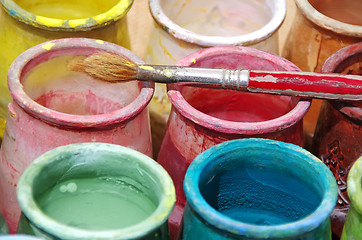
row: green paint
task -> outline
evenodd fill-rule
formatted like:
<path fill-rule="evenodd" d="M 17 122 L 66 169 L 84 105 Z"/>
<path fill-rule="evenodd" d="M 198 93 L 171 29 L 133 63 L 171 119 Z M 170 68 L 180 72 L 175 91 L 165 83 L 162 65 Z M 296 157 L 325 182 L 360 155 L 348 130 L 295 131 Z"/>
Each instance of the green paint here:
<path fill-rule="evenodd" d="M 39 205 L 48 216 L 64 224 L 84 229 L 95 230 L 105 230 L 123 228 L 139 223 L 145 219 L 154 212 L 156 206 L 146 195 L 133 185 L 129 184 L 129 179 L 125 178 L 119 179 L 101 177 L 103 178 L 91 178 L 73 179 L 58 183 L 52 188 L 43 194 L 38 199 Z"/>

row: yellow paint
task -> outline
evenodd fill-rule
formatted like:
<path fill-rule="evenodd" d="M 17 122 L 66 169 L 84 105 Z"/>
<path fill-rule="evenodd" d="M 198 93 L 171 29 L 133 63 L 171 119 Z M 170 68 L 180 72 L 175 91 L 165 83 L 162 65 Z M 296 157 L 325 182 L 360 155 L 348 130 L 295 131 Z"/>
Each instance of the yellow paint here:
<path fill-rule="evenodd" d="M 41 25 L 57 27 L 61 27 L 62 26 L 64 21 L 59 19 L 48 18 L 46 17 L 40 16 L 36 16 L 36 22 L 41 24 Z"/>
<path fill-rule="evenodd" d="M 42 47 L 43 49 L 50 50 L 55 44 L 56 43 L 49 42 L 42 45 Z"/>
<path fill-rule="evenodd" d="M 87 24 L 88 19 L 78 19 L 74 20 L 71 20 L 68 22 L 69 26 L 73 28 L 83 25 Z"/>
<path fill-rule="evenodd" d="M 159 39 L 159 44 L 160 46 L 163 50 L 164 54 L 165 54 L 171 58 L 173 62 L 176 62 L 177 61 L 167 49 L 162 43 L 162 41 L 160 37 Z"/>
<path fill-rule="evenodd" d="M 194 64 L 196 64 L 196 59 L 191 59 L 191 62 Z"/>
<path fill-rule="evenodd" d="M 104 41 L 102 40 L 97 40 L 95 41 L 99 44 L 104 44 Z"/>
<path fill-rule="evenodd" d="M 151 66 L 144 65 L 140 65 L 139 68 L 145 70 L 151 71 L 155 71 L 155 69 Z"/>
<path fill-rule="evenodd" d="M 163 71 L 164 75 L 165 76 L 169 78 L 171 78 L 173 75 L 173 71 L 166 69 Z"/>

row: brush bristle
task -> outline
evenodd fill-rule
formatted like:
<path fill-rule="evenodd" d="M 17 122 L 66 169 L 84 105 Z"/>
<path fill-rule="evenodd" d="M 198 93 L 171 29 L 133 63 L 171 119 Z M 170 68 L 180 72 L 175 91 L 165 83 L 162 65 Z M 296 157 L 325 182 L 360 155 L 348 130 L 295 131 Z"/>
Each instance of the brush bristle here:
<path fill-rule="evenodd" d="M 96 53 L 87 57 L 78 57 L 69 62 L 68 67 L 71 71 L 83 72 L 97 79 L 110 82 L 129 81 L 136 80 L 137 70 L 137 64 L 128 60 L 124 56 L 103 52 L 99 52 L 101 53 Z"/>

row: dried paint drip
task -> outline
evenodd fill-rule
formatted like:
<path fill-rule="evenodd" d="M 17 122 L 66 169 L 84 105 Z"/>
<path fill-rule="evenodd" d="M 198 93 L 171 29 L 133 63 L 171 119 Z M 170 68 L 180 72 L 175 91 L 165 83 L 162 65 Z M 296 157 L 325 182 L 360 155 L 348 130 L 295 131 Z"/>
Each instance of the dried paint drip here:
<path fill-rule="evenodd" d="M 266 5 L 258 1 L 249 0 L 238 1 L 232 0 L 230 1 L 184 1 L 170 2 L 164 9 L 168 16 L 170 16 L 174 22 L 184 28 L 199 34 L 210 36 L 237 36 L 255 31 L 266 25 L 271 20 L 271 12 Z"/>
<path fill-rule="evenodd" d="M 56 186 L 39 196 L 38 201 L 40 208 L 50 217 L 58 221 L 71 226 L 85 229 L 100 230 L 114 229 L 127 227 L 137 223 L 147 218 L 156 209 L 156 205 L 142 192 L 136 187 L 128 183 L 130 181 L 126 179 L 100 178 L 83 178 L 81 179 L 73 179 L 63 182 L 58 183 Z"/>

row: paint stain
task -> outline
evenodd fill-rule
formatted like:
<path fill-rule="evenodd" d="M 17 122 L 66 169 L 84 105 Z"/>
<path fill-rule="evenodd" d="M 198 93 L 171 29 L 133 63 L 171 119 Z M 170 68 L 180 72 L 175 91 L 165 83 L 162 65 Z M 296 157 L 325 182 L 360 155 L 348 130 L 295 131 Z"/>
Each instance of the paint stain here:
<path fill-rule="evenodd" d="M 127 178 L 122 179 L 106 178 L 82 178 L 64 181 L 57 184 L 52 188 L 37 198 L 37 201 L 41 209 L 50 217 L 60 222 L 70 226 L 84 229 L 97 230 L 104 230 L 124 228 L 138 223 L 144 220 L 155 211 L 156 205 L 146 195 L 133 185 L 129 184 Z"/>
<path fill-rule="evenodd" d="M 209 204 L 218 211 L 231 218 L 245 223 L 268 226 L 288 223 L 300 220 L 314 211 L 319 205 L 321 201 L 315 190 L 300 180 L 292 176 L 264 168 L 241 168 L 233 165 L 233 169 L 224 169 L 217 174 L 209 177 L 199 184 L 202 195 Z"/>

